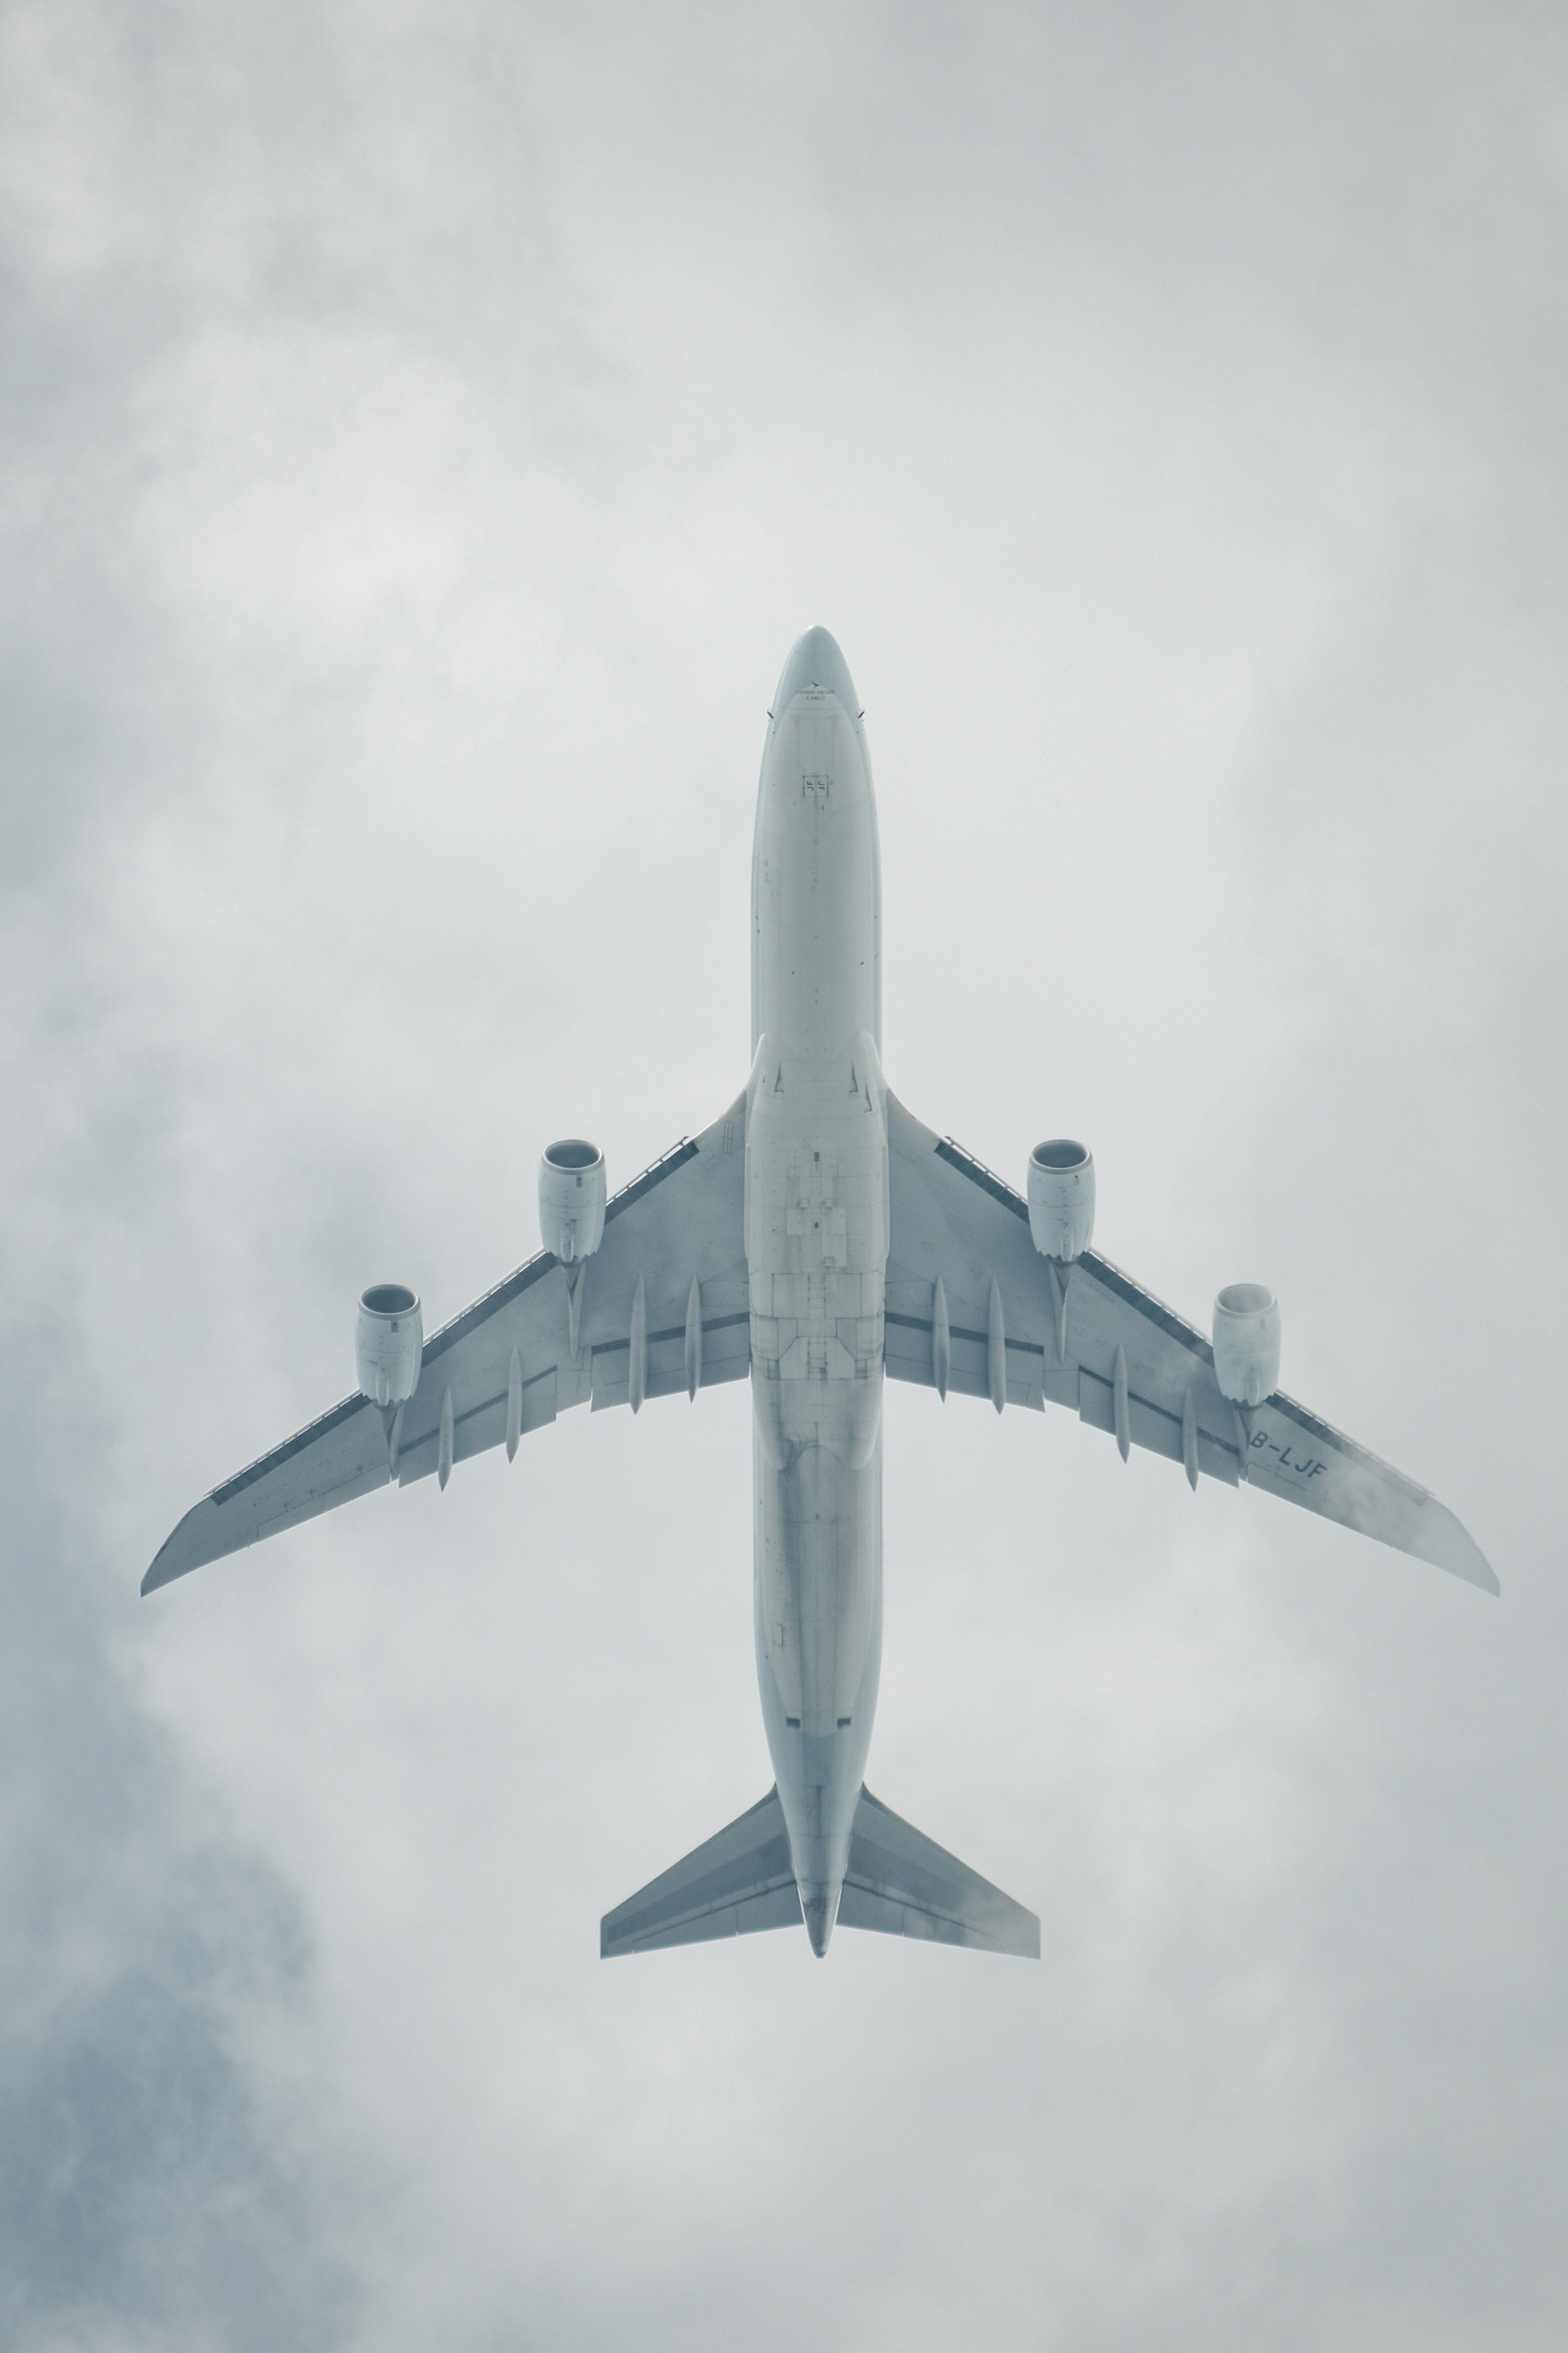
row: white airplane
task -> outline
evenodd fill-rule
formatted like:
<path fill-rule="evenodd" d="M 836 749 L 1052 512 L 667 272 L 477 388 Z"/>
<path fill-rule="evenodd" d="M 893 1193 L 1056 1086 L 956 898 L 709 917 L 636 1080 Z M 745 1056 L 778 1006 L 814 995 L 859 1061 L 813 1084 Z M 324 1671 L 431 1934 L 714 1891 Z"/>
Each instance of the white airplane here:
<path fill-rule="evenodd" d="M 355 1338 L 360 1390 L 215 1490 L 183 1518 L 145 1574 L 142 1592 L 394 1481 L 405 1485 L 504 1442 L 507 1451 L 570 1406 L 609 1408 L 751 1376 L 753 1408 L 754 1615 L 758 1678 L 775 1785 L 754 1807 L 603 1918 L 600 1952 L 610 1956 L 803 1923 L 820 1957 L 837 1924 L 1038 1957 L 1038 1918 L 888 1810 L 864 1786 L 879 1683 L 882 1606 L 881 1419 L 884 1377 L 1035 1409 L 1059 1403 L 1115 1439 L 1123 1461 L 1134 1443 L 1200 1474 L 1291 1500 L 1497 1593 L 1494 1575 L 1463 1526 L 1431 1495 L 1278 1390 L 1280 1315 L 1271 1292 L 1244 1283 L 1218 1293 L 1211 1343 L 1092 1249 L 1093 1158 L 1080 1143 L 1053 1139 L 1031 1152 L 1023 1195 L 916 1120 L 889 1091 L 880 1068 L 880 888 L 878 830 L 863 715 L 838 645 L 816 628 L 789 654 L 764 736 L 752 862 L 752 1062 L 744 1089 L 717 1121 L 609 1198 L 603 1154 L 580 1139 L 550 1145 L 539 1170 L 543 1250 L 426 1342 L 415 1291 L 387 1282 L 363 1293 Z"/>

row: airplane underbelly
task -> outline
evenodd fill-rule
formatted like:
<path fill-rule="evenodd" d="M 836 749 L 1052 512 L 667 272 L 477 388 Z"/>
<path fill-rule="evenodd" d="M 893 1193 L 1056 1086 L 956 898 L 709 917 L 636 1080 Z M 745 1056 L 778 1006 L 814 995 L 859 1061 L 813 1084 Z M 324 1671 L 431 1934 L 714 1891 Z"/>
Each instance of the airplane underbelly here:
<path fill-rule="evenodd" d="M 827 1737 L 851 1726 L 870 1648 L 877 1563 L 878 1494 L 875 1462 L 852 1470 L 825 1447 L 801 1447 L 786 1470 L 762 1467 L 758 1567 L 763 1640 L 787 1725 L 812 1737 Z"/>
<path fill-rule="evenodd" d="M 884 1378 L 884 1305 L 888 1233 L 888 1157 L 879 1067 L 866 1034 L 830 1062 L 804 1062 L 769 1034 L 760 1042 L 747 1120 L 746 1219 L 756 1473 L 756 1617 L 764 1715 L 791 1835 L 809 1818 L 823 1825 L 805 1843 L 830 1856 L 858 1799 L 878 1680 L 880 1574 L 880 1415 Z"/>
<path fill-rule="evenodd" d="M 755 1448 L 755 1611 L 759 1677 L 767 1734 L 801 1888 L 835 1886 L 841 1878 L 870 1734 L 880 1664 L 880 1443 L 889 1216 L 887 1130 L 879 1059 L 879 879 L 875 808 L 858 711 L 812 681 L 779 706 L 764 751 L 753 862 L 753 1068 L 747 1098 L 745 1242 L 750 1295 Z"/>

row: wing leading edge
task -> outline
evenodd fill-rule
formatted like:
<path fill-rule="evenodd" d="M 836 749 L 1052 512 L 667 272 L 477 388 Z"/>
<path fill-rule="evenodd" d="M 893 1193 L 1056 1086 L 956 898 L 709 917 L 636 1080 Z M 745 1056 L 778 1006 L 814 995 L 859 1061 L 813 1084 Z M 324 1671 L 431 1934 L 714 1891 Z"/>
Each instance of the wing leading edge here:
<path fill-rule="evenodd" d="M 1026 1199 L 957 1146 L 925 1128 L 889 1092 L 890 1235 L 887 1291 L 887 1370 L 892 1377 L 960 1391 L 1042 1409 L 1048 1401 L 1072 1408 L 1088 1425 L 1115 1433 L 1123 1454 L 1134 1444 L 1184 1464 L 1194 1486 L 1200 1472 L 1235 1486 L 1244 1481 L 1435 1565 L 1495 1595 L 1499 1582 L 1468 1531 L 1435 1496 L 1279 1390 L 1254 1409 L 1233 1405 L 1219 1392 L 1210 1341 L 1094 1250 L 1086 1252 L 1065 1271 L 1034 1250 Z"/>
<path fill-rule="evenodd" d="M 141 1584 L 144 1595 L 192 1570 L 394 1482 L 404 1485 L 437 1471 L 443 1419 L 449 1415 L 454 1463 L 505 1441 L 514 1353 L 521 1384 L 521 1433 L 541 1428 L 574 1405 L 608 1408 L 629 1400 L 632 1335 L 640 1282 L 646 1369 L 643 1394 L 651 1398 L 688 1388 L 692 1373 L 691 1327 L 700 1333 L 696 1356 L 701 1388 L 745 1377 L 750 1366 L 749 1294 L 743 1248 L 744 1096 L 697 1138 L 683 1141 L 610 1199 L 601 1249 L 575 1270 L 575 1300 L 562 1262 L 542 1250 L 432 1336 L 425 1346 L 418 1385 L 397 1422 L 363 1396 L 351 1396 L 220 1486 L 185 1514 L 158 1553 Z"/>

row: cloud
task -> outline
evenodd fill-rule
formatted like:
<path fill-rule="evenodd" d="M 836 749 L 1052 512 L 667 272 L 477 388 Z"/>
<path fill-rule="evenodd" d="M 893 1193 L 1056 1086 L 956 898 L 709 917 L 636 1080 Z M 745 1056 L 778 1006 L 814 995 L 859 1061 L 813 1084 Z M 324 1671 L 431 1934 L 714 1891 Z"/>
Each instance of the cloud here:
<path fill-rule="evenodd" d="M 1262 19 L 1235 11 L 446 11 L 113 12 L 16 8 L 0 36 L 4 444 L 4 1153 L 5 2329 L 23 2347 L 782 2343 L 811 2317 L 827 2343 L 1548 2343 L 1561 2306 L 1560 1605 L 1551 1418 L 1561 1308 L 1561 32 L 1529 10 Z M 1184 1313 L 1254 1272 L 1281 1290 L 1288 1387 L 1444 1494 L 1496 1561 L 1501 1605 L 1251 1495 L 1199 1493 L 1068 1420 L 888 1400 L 888 1645 L 871 1787 L 1043 1915 L 1039 1971 L 843 1936 L 823 1968 L 783 1937 L 599 1968 L 596 1917 L 766 1788 L 750 1645 L 747 1400 L 738 1390 L 562 1425 L 429 1491 L 378 1498 L 140 1604 L 136 1578 L 189 1501 L 349 1387 L 353 1297 L 377 1276 L 415 1280 L 435 1323 L 531 1250 L 533 1160 L 548 1134 L 594 1134 L 618 1181 L 731 1101 L 746 1062 L 745 880 L 762 715 L 788 642 L 816 618 L 839 634 L 868 709 L 885 851 L 888 1072 L 910 1108 L 1007 1171 L 1052 1129 L 1093 1140 L 1104 1248 Z"/>
<path fill-rule="evenodd" d="M 91 2348 L 205 2341 L 258 2347 L 300 2343 L 320 2329 L 352 2323 L 354 2290 L 327 2242 L 326 2219 L 342 2193 L 321 2188 L 319 2164 L 256 2082 L 254 2037 L 268 2024 L 286 2034 L 308 1996 L 309 1936 L 297 1903 L 273 1869 L 233 1837 L 220 1812 L 184 1775 L 168 1737 L 134 1705 L 102 1647 L 100 1594 L 17 1463 L 26 1463 L 36 1416 L 9 1380 L 5 1420 L 15 1451 L 7 1481 L 3 1684 L 5 1890 L 0 2094 L 5 2123 L 0 2168 L 0 2293 L 8 2343 Z"/>

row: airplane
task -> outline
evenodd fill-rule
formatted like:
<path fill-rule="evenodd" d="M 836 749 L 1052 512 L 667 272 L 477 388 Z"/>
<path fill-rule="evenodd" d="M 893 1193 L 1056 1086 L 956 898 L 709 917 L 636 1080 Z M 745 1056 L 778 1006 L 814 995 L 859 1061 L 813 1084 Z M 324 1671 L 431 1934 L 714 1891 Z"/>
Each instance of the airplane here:
<path fill-rule="evenodd" d="M 1465 1528 L 1436 1498 L 1279 1389 L 1281 1318 L 1272 1292 L 1247 1282 L 1219 1292 L 1208 1339 L 1093 1249 L 1093 1155 L 1078 1140 L 1053 1137 L 1030 1152 L 1022 1193 L 917 1119 L 889 1089 L 881 1066 L 880 853 L 864 714 L 838 644 L 815 627 L 790 651 L 767 722 L 759 786 L 752 875 L 752 1064 L 743 1089 L 715 1121 L 609 1196 L 603 1152 L 580 1137 L 550 1144 L 538 1171 L 542 1249 L 426 1341 L 417 1293 L 398 1282 L 374 1283 L 358 1303 L 355 1393 L 217 1487 L 183 1518 L 146 1571 L 142 1592 L 395 1481 L 400 1488 L 503 1443 L 511 1460 L 522 1438 L 583 1403 L 595 1411 L 750 1377 L 752 1403 L 755 1652 L 763 1724 L 776 1780 L 758 1803 L 602 1918 L 602 1957 L 805 1925 L 812 1952 L 825 1957 L 836 1925 L 1038 1958 L 1039 1918 L 871 1796 L 864 1781 L 878 1695 L 882 1631 L 882 1402 L 887 1377 L 1010 1407 L 1065 1406 L 1088 1426 L 1180 1464 L 1194 1491 L 1202 1476 L 1294 1502 L 1497 1594 L 1498 1580 Z"/>

